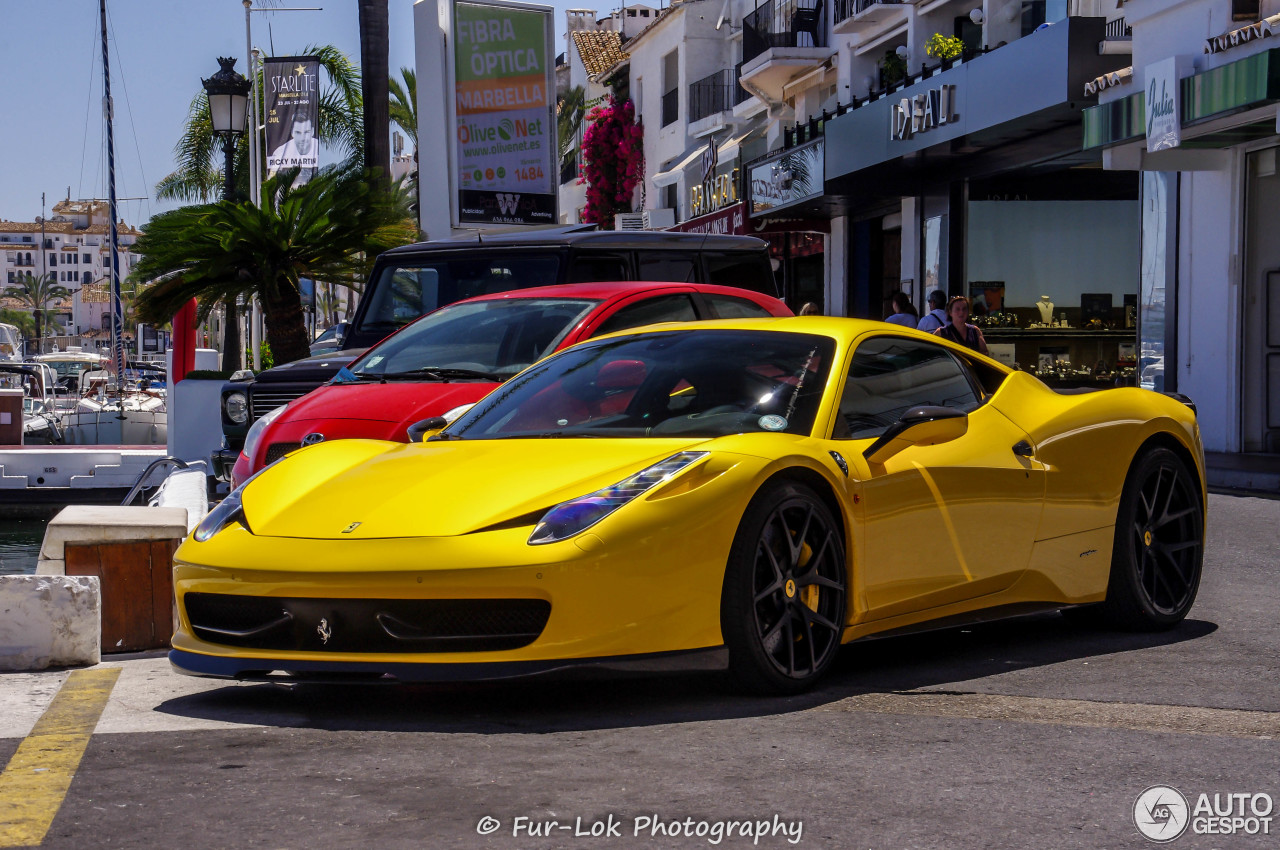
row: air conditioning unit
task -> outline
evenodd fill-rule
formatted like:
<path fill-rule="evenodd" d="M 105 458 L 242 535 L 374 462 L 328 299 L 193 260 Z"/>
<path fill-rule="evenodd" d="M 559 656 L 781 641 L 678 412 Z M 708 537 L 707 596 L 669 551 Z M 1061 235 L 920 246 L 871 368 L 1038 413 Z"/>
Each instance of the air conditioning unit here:
<path fill-rule="evenodd" d="M 621 231 L 660 230 L 672 227 L 675 223 L 675 211 L 668 208 L 629 213 L 615 214 L 615 229 Z"/>

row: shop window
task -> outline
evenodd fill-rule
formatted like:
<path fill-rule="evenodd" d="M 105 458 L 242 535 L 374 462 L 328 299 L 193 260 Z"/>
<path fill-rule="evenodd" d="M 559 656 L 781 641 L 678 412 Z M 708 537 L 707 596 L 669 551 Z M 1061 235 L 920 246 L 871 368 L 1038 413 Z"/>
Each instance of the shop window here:
<path fill-rule="evenodd" d="M 892 336 L 879 336 L 860 344 L 853 356 L 840 401 L 840 416 L 833 436 L 837 438 L 858 439 L 879 436 L 911 408 L 924 405 L 947 407 L 969 412 L 981 403 L 973 381 L 957 359 L 940 345 Z"/>

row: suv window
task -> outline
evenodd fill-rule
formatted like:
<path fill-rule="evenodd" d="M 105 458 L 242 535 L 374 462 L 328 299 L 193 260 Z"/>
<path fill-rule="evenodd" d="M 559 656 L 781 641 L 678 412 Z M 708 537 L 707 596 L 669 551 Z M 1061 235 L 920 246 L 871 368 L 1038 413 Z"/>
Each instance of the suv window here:
<path fill-rule="evenodd" d="M 923 405 L 950 407 L 968 412 L 980 405 L 981 401 L 969 376 L 954 356 L 944 348 L 930 343 L 891 336 L 880 336 L 864 341 L 854 352 L 843 390 L 834 436 L 838 438 L 864 438 L 877 436 L 894 423 L 910 408 Z"/>
<path fill-rule="evenodd" d="M 655 323 L 679 321 L 693 321 L 697 318 L 691 299 L 686 295 L 669 295 L 649 299 L 624 307 L 607 319 L 592 335 L 595 336 Z"/>
<path fill-rule="evenodd" d="M 718 294 L 704 293 L 702 297 L 710 304 L 718 317 L 726 319 L 771 317 L 773 315 L 764 307 L 748 299 L 732 296 Z"/>
<path fill-rule="evenodd" d="M 759 254 L 706 252 L 704 256 L 707 283 L 737 287 L 773 294 L 773 282 L 769 277 L 766 262 Z"/>
<path fill-rule="evenodd" d="M 638 280 L 650 281 L 697 282 L 695 267 L 697 256 L 694 252 L 654 252 L 642 250 L 638 252 Z"/>
<path fill-rule="evenodd" d="M 606 255 L 578 254 L 572 258 L 567 283 L 624 281 L 631 279 L 627 258 L 623 256 Z"/>
<path fill-rule="evenodd" d="M 359 331 L 375 331 L 385 335 L 427 313 L 456 301 L 480 295 L 557 284 L 560 259 L 557 255 L 495 254 L 486 257 L 445 259 L 428 262 L 384 267 L 371 292 L 371 300 L 360 324 Z"/>

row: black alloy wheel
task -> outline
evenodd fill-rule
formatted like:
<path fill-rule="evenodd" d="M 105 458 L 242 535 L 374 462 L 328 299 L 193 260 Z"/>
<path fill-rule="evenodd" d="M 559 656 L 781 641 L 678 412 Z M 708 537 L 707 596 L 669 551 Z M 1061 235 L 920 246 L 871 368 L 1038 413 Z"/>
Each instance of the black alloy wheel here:
<path fill-rule="evenodd" d="M 729 556 L 722 599 L 721 621 L 732 676 L 745 688 L 756 693 L 797 693 L 810 688 L 830 665 L 839 650 L 845 619 L 847 564 L 841 526 L 816 492 L 802 484 L 787 481 L 765 487 L 754 497 L 742 519 Z"/>
<path fill-rule="evenodd" d="M 1203 555 L 1204 509 L 1200 489 L 1183 460 L 1168 448 L 1156 448 L 1143 455 L 1131 468 L 1120 503 L 1116 527 L 1111 572 L 1105 602 L 1096 607 L 1097 612 L 1108 625 L 1134 630 L 1156 630 L 1172 628 L 1185 618 L 1195 600 L 1201 576 Z"/>

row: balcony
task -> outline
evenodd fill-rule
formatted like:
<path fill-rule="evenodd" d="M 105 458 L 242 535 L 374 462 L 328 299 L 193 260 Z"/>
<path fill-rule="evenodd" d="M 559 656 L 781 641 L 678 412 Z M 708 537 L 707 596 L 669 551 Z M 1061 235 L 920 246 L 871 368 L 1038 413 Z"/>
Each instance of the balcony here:
<path fill-rule="evenodd" d="M 688 95 L 689 123 L 694 123 L 730 111 L 749 96 L 739 83 L 737 68 L 729 68 L 717 72 L 690 84 Z"/>
<path fill-rule="evenodd" d="M 760 93 L 766 100 L 777 102 L 783 99 L 783 87 L 798 76 L 817 67 L 831 55 L 825 0 L 766 0 L 743 19 L 743 63 L 741 67 L 741 85 L 747 92 Z"/>
<path fill-rule="evenodd" d="M 834 10 L 835 32 L 840 34 L 867 33 L 879 30 L 886 30 L 907 20 L 906 2 L 902 0 L 835 0 Z"/>

